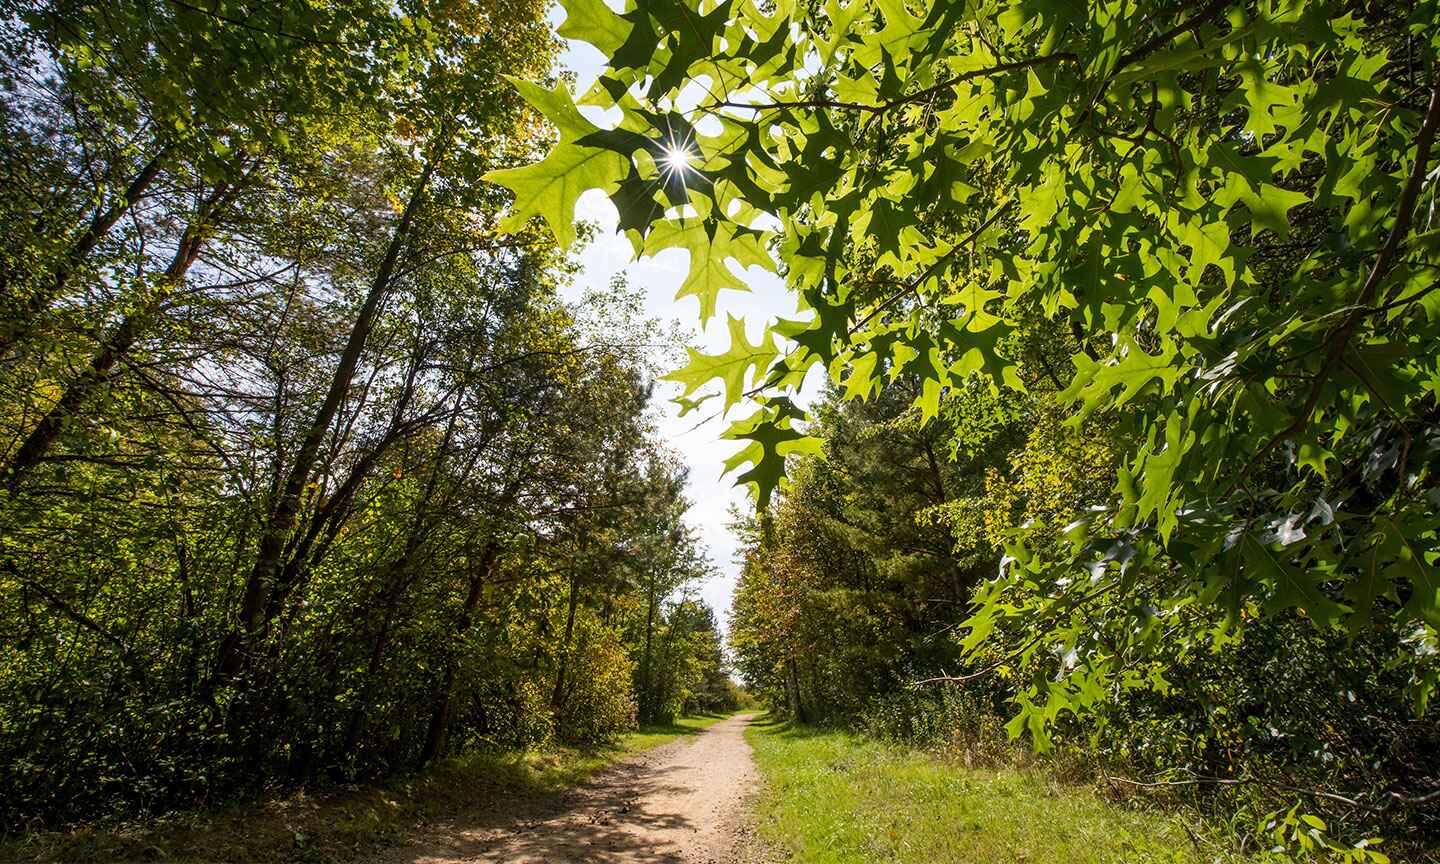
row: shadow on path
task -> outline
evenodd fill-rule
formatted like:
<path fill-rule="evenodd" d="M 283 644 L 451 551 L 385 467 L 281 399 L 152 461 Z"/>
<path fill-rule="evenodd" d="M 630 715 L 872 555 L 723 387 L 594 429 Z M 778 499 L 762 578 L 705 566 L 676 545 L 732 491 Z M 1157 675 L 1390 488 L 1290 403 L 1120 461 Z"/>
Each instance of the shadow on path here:
<path fill-rule="evenodd" d="M 554 796 L 517 801 L 505 812 L 442 828 L 416 845 L 404 847 L 372 859 L 373 864 L 459 864 L 463 862 L 499 862 L 563 864 L 574 862 L 615 862 L 621 864 L 724 864 L 738 860 L 737 844 L 748 798 L 757 778 L 743 731 L 752 717 L 742 714 L 610 768 L 596 780 Z"/>

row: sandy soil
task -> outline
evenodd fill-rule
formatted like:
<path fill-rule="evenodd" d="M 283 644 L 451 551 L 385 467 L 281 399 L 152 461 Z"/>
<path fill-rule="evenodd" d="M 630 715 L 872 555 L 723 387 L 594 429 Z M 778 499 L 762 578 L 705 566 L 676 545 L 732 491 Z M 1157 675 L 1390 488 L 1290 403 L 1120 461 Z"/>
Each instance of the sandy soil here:
<path fill-rule="evenodd" d="M 476 862 L 513 862 L 517 864 L 568 864 L 572 862 L 668 864 L 740 864 L 754 857 L 745 826 L 745 803 L 758 780 L 749 746 L 742 734 L 752 715 L 738 715 L 696 734 L 659 747 L 611 768 L 591 783 L 572 789 L 545 806 L 522 805 L 530 811 L 507 814 L 481 824 L 448 826 L 413 843 L 370 859 L 368 864 L 456 864 Z"/>

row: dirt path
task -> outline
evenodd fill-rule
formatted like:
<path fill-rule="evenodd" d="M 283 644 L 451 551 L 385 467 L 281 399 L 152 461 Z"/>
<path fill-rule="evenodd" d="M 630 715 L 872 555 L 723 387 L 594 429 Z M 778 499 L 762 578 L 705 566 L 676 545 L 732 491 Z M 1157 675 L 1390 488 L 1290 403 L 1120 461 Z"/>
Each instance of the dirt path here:
<path fill-rule="evenodd" d="M 505 821 L 486 825 L 453 825 L 425 838 L 420 844 L 399 848 L 370 860 L 370 864 L 456 864 L 478 862 L 506 862 L 510 864 L 568 864 L 572 862 L 670 864 L 738 864 L 746 859 L 744 833 L 745 803 L 757 780 L 749 746 L 742 734 L 752 715 L 740 715 L 723 721 L 699 733 L 645 752 L 610 769 L 590 783 L 568 791 L 541 811 L 509 816 Z"/>

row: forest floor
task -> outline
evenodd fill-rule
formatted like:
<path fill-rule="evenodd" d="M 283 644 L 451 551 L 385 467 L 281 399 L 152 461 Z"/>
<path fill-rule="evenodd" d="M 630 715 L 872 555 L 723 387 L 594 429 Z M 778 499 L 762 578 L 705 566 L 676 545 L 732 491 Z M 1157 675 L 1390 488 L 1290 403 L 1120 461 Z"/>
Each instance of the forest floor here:
<path fill-rule="evenodd" d="M 1177 809 L 1108 799 L 1086 784 L 1062 781 L 1051 765 L 999 757 L 981 766 L 854 734 L 799 726 L 747 715 L 685 719 L 677 726 L 636 732 L 600 752 L 560 748 L 528 753 L 477 753 L 443 764 L 404 784 L 274 799 L 124 828 L 86 831 L 0 846 L 0 862 L 182 861 L 215 864 L 616 864 L 834 864 L 1061 861 L 1073 864 L 1254 864 L 1258 859 L 1236 850 L 1221 830 Z"/>
<path fill-rule="evenodd" d="M 684 718 L 672 725 L 649 727 L 627 734 L 608 746 L 590 749 L 555 746 L 536 751 L 477 751 L 441 764 L 417 776 L 388 784 L 314 792 L 302 791 L 214 809 L 38 833 L 0 841 L 0 864 L 91 864 L 95 862 L 165 862 L 189 864 L 348 864 L 357 860 L 400 864 L 457 860 L 490 861 L 482 838 L 511 836 L 518 843 L 540 823 L 591 800 L 591 807 L 609 806 L 595 791 L 654 770 L 657 775 L 640 781 L 655 793 L 680 782 L 686 759 L 703 766 L 717 743 L 724 742 L 722 749 L 739 750 L 747 767 L 749 754 L 736 719 L 710 716 Z M 677 811 L 672 817 L 698 825 L 732 813 L 729 803 L 708 816 Z M 728 727 L 714 740 L 704 730 L 719 724 Z M 614 861 L 672 861 L 665 857 L 618 858 Z M 646 800 L 646 810 L 661 815 L 659 801 Z M 691 743 L 705 747 L 687 757 Z"/>
<path fill-rule="evenodd" d="M 492 862 L 515 864 L 574 864 L 593 862 L 609 864 L 737 864 L 749 860 L 747 830 L 748 802 L 759 780 L 744 733 L 752 717 L 747 714 L 728 718 L 698 734 L 646 751 L 615 766 L 588 783 L 568 789 L 552 799 L 533 801 L 440 826 L 409 844 L 363 860 L 368 864 L 476 864 Z"/>

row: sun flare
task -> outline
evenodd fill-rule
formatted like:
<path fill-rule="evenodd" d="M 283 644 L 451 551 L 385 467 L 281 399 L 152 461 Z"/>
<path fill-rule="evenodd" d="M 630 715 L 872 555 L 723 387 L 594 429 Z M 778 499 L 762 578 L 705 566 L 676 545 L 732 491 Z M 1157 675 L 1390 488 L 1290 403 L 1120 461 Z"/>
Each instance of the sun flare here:
<path fill-rule="evenodd" d="M 663 148 L 662 159 L 667 169 L 672 172 L 681 173 L 689 169 L 693 155 L 690 150 L 682 146 L 671 145 Z"/>

